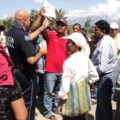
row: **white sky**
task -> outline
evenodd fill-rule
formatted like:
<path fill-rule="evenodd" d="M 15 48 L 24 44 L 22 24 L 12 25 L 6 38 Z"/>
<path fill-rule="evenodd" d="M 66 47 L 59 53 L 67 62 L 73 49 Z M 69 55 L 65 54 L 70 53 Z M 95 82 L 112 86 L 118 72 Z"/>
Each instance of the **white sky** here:
<path fill-rule="evenodd" d="M 107 0 L 107 2 L 105 3 L 99 3 L 95 5 L 90 6 L 84 9 L 77 9 L 69 11 L 68 12 L 66 16 L 70 19 L 73 19 L 81 17 L 85 17 L 100 16 L 107 17 L 111 19 L 112 20 L 116 20 L 120 19 L 120 0 Z"/>
<path fill-rule="evenodd" d="M 48 0 L 48 2 L 52 4 L 55 8 L 56 9 L 61 9 L 65 10 L 67 14 L 65 15 L 70 19 L 68 20 L 72 20 L 76 18 L 84 18 L 89 17 L 100 16 L 107 17 L 107 18 L 115 21 L 116 20 L 120 20 L 120 0 Z M 30 11 L 32 9 L 39 10 L 42 5 L 42 0 L 0 0 L 0 5 L 3 7 L 0 7 L 0 19 L 4 19 L 8 16 L 13 16 L 16 10 L 21 8 L 26 9 Z"/>

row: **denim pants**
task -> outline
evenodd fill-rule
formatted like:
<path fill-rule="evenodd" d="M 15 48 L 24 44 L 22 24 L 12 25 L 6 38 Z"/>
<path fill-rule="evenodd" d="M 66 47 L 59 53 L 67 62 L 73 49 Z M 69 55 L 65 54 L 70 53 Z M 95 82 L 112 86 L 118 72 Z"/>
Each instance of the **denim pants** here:
<path fill-rule="evenodd" d="M 61 74 L 53 73 L 47 73 L 45 74 L 44 89 L 44 96 L 43 100 L 45 111 L 44 109 L 44 114 L 46 118 L 52 117 L 50 116 L 54 114 L 52 113 L 55 112 L 58 104 L 58 92 L 60 88 L 61 78 L 62 74 L 60 73 Z"/>

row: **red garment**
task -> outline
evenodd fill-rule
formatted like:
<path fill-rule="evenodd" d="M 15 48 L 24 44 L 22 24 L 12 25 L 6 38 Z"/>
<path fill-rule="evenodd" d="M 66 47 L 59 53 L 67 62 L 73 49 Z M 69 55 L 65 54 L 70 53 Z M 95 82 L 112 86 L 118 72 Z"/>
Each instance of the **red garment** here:
<path fill-rule="evenodd" d="M 62 38 L 54 31 L 48 31 L 49 40 L 47 42 L 47 50 L 46 61 L 45 70 L 46 72 L 50 72 L 54 73 L 53 72 L 57 73 L 61 73 L 62 71 L 62 67 L 64 60 L 65 62 L 66 56 L 66 46 L 67 40 Z"/>
<path fill-rule="evenodd" d="M 12 61 L 4 48 L 0 43 L 0 86 L 9 85 L 13 85 L 14 83 L 13 76 L 11 71 L 12 69 L 12 64 L 13 66 Z"/>

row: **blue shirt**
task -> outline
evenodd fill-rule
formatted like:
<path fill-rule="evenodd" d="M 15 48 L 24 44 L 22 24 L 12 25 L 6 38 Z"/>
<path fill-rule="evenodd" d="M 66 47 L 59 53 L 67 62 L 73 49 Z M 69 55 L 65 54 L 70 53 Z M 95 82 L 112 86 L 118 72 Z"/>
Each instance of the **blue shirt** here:
<path fill-rule="evenodd" d="M 116 66 L 118 61 L 117 56 L 117 50 L 114 39 L 108 35 L 104 35 L 102 39 L 99 41 L 95 50 L 93 53 L 92 57 L 91 59 L 98 72 L 98 74 L 109 73 L 113 71 Z"/>

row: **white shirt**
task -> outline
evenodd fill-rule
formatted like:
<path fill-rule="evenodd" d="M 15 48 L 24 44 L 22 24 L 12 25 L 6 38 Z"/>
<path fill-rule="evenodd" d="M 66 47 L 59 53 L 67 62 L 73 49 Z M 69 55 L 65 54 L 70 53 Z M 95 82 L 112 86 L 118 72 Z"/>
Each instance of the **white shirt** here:
<path fill-rule="evenodd" d="M 120 33 L 118 33 L 116 37 L 114 38 L 115 40 L 115 44 L 116 42 L 117 49 L 120 49 Z M 118 57 L 120 60 L 120 54 L 119 52 Z"/>
<path fill-rule="evenodd" d="M 108 73 L 112 72 L 115 68 L 117 63 L 118 63 L 117 54 L 117 50 L 116 46 L 115 41 L 113 38 L 108 35 L 104 35 L 102 39 L 97 43 L 97 46 L 92 55 L 92 58 L 91 59 L 99 74 Z"/>
<path fill-rule="evenodd" d="M 72 83 L 78 80 L 84 76 L 88 76 L 90 81 L 94 82 L 98 80 L 99 78 L 98 74 L 95 68 L 90 60 L 86 54 L 82 52 L 77 52 L 73 54 L 67 59 L 66 59 L 63 65 L 63 74 L 62 78 L 61 85 L 59 93 L 59 97 L 62 99 L 66 99 L 67 98 L 67 94 L 69 91 L 70 87 L 70 83 Z"/>

